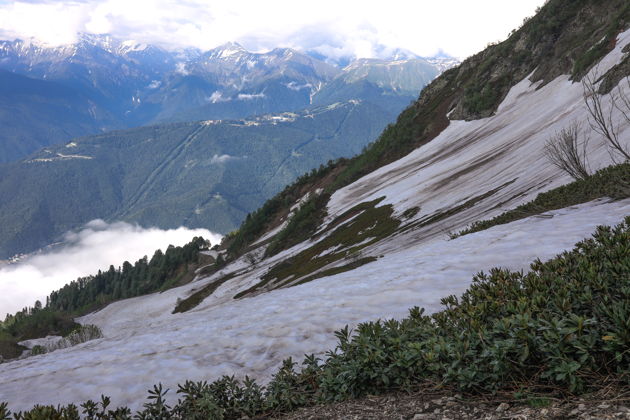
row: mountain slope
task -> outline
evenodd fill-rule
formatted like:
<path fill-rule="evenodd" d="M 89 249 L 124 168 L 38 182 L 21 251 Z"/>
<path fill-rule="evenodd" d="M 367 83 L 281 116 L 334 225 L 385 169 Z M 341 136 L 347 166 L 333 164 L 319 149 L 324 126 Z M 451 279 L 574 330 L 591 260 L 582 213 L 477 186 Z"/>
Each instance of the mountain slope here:
<path fill-rule="evenodd" d="M 269 214 L 260 210 L 262 227 L 227 256 L 229 264 L 211 276 L 201 275 L 194 283 L 167 292 L 118 302 L 79 321 L 100 325 L 106 338 L 81 347 L 0 366 L 0 373 L 10 379 L 0 389 L 18 408 L 37 402 L 68 402 L 108 392 L 117 400 L 139 407 L 142 392 L 130 392 L 160 381 L 171 388 L 185 379 L 200 380 L 235 373 L 268 380 L 284 358 L 322 352 L 334 344 L 333 330 L 375 318 L 404 317 L 409 306 L 421 305 L 431 312 L 437 310 L 442 296 L 463 292 L 475 272 L 495 266 L 524 271 L 533 257 L 548 258 L 590 234 L 596 224 L 616 224 L 629 212 L 630 200 L 600 200 L 525 219 L 447 241 L 446 233 L 534 198 L 538 193 L 568 182 L 570 178 L 544 159 L 542 152 L 546 140 L 575 120 L 586 121 L 582 88 L 578 70 L 592 46 L 596 46 L 612 26 L 611 36 L 585 69 L 603 74 L 629 58 L 630 35 L 627 2 L 614 2 L 552 0 L 507 42 L 508 47 L 494 46 L 435 80 L 414 104 L 372 146 L 356 158 L 333 165 L 306 184 L 300 182 L 293 187 L 297 197 Z M 293 219 L 303 223 L 305 240 L 266 256 L 268 244 L 294 223 L 280 218 L 294 205 Z M 594 169 L 611 164 L 607 148 L 594 136 L 589 146 L 589 157 Z M 184 313 L 171 313 L 182 302 L 210 285 L 214 292 Z M 630 128 L 621 114 L 613 108 L 612 117 L 623 140 L 630 140 Z M 522 56 L 512 54 L 515 43 L 540 40 Z M 254 216 L 224 243 L 229 247 L 253 222 Z M 48 388 L 72 388 L 72 392 L 60 397 Z M 83 383 L 98 383 L 98 392 L 90 392 Z M 621 93 L 630 98 L 630 86 L 620 83 Z M 602 93 L 605 106 L 610 107 L 609 94 Z M 455 120 L 456 111 L 469 120 Z M 65 369 L 70 358 L 73 364 L 71 373 Z M 291 196 L 285 189 L 280 198 Z"/>
<path fill-rule="evenodd" d="M 83 34 L 77 43 L 53 48 L 33 41 L 0 41 L 0 68 L 18 75 L 56 83 L 80 94 L 90 105 L 78 109 L 75 120 L 70 119 L 78 128 L 64 135 L 55 134 L 42 143 L 42 129 L 60 130 L 40 112 L 38 98 L 22 96 L 21 118 L 16 118 L 11 125 L 22 139 L 33 138 L 28 148 L 23 140 L 18 148 L 13 137 L 0 135 L 0 143 L 21 151 L 20 158 L 36 150 L 36 144 L 48 145 L 70 140 L 72 136 L 158 123 L 192 121 L 205 119 L 238 119 L 250 116 L 300 110 L 313 105 L 313 95 L 335 78 L 335 88 L 345 89 L 344 78 L 336 79 L 344 70 L 291 49 L 280 48 L 264 53 L 252 53 L 235 43 L 229 43 L 205 52 L 193 50 L 167 51 L 156 46 L 117 40 L 109 36 Z M 396 87 L 389 83 L 386 74 L 372 74 L 369 82 L 378 84 L 378 96 L 355 89 L 351 95 L 325 95 L 314 105 L 322 106 L 354 99 L 371 102 L 397 113 L 413 99 L 424 85 L 438 74 L 439 65 L 423 62 L 422 66 L 406 69 L 407 78 L 399 78 Z M 6 155 L 1 161 L 13 160 L 15 156 Z M 64 115 L 62 123 L 73 115 Z M 34 127 L 28 123 L 38 120 Z M 379 101 L 380 96 L 388 101 Z"/>
<path fill-rule="evenodd" d="M 12 73 L 0 70 L 0 124 L 3 129 L 0 144 L 0 163 L 11 161 L 28 154 L 37 149 L 78 136 L 99 131 L 102 126 L 107 124 L 108 115 L 101 112 L 98 107 L 85 96 L 74 90 L 59 84 L 25 77 Z"/>
<path fill-rule="evenodd" d="M 0 166 L 0 212 L 2 216 L 0 231 L 0 255 L 7 256 L 44 246 L 55 240 L 56 236 L 95 218 L 134 221 L 146 226 L 177 227 L 181 225 L 206 227 L 218 232 L 227 232 L 235 228 L 246 215 L 300 174 L 332 159 L 351 156 L 361 150 L 394 116 L 388 111 L 367 103 L 352 101 L 295 113 L 263 116 L 247 120 L 197 122 L 154 126 L 115 132 L 75 140 L 63 146 L 50 147 L 31 156 L 26 160 Z"/>

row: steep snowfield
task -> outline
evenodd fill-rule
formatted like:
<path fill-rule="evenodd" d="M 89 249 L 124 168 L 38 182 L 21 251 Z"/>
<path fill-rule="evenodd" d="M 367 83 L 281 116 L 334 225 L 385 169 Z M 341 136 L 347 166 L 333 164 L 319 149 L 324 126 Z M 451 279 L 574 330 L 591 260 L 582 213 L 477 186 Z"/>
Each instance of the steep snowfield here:
<path fill-rule="evenodd" d="M 329 204 L 329 220 L 360 202 L 372 200 L 382 196 L 387 197 L 380 205 L 392 203 L 399 213 L 416 205 L 421 209 L 415 218 L 419 219 L 447 210 L 514 180 L 515 181 L 468 210 L 414 233 L 419 240 L 447 230 L 456 230 L 474 221 L 491 217 L 534 198 L 539 192 L 553 188 L 571 181 L 570 177 L 561 173 L 544 158 L 543 149 L 546 141 L 557 132 L 575 121 L 581 124 L 581 130 L 590 132 L 587 121 L 587 111 L 584 105 L 582 84 L 568 81 L 568 76 L 561 76 L 541 88 L 539 83 L 532 84 L 527 78 L 513 87 L 493 117 L 470 122 L 454 121 L 435 139 L 401 159 L 377 170 L 334 194 Z M 616 48 L 600 62 L 593 74 L 603 74 L 623 57 L 622 49 L 630 42 L 630 30 L 619 36 Z M 610 165 L 611 159 L 601 140 L 591 135 L 589 159 L 593 170 Z M 626 124 L 619 138 L 630 138 L 630 127 Z M 630 97 L 628 84 L 622 81 L 620 85 Z M 612 115 L 621 122 L 621 115 L 615 110 Z M 605 96 L 602 102 L 608 109 L 609 104 Z"/>
<path fill-rule="evenodd" d="M 334 346 L 333 330 L 377 318 L 404 317 L 411 306 L 423 306 L 430 312 L 438 310 L 440 297 L 463 292 L 476 272 L 496 266 L 526 270 L 532 258 L 548 259 L 591 233 L 598 224 L 615 224 L 630 212 L 630 200 L 616 201 L 601 200 L 546 214 L 553 217 L 533 217 L 448 241 L 444 232 L 487 217 L 534 197 L 537 193 L 569 181 L 543 159 L 540 152 L 545 140 L 575 119 L 585 121 L 581 86 L 561 77 L 538 90 L 527 79 L 514 87 L 494 117 L 472 122 L 454 121 L 438 138 L 404 158 L 385 167 L 334 194 L 328 211 L 332 218 L 359 202 L 386 195 L 385 203 L 393 203 L 397 211 L 420 205 L 419 218 L 450 208 L 513 180 L 492 196 L 438 224 L 396 236 L 363 251 L 367 255 L 384 256 L 377 261 L 342 274 L 240 300 L 231 299 L 235 293 L 255 283 L 272 263 L 308 245 L 301 244 L 228 281 L 197 307 L 184 314 L 171 315 L 177 299 L 219 277 L 208 278 L 167 292 L 117 302 L 79 321 L 100 325 L 105 338 L 53 353 L 0 365 L 0 401 L 7 400 L 14 409 L 26 408 L 35 403 L 57 403 L 78 402 L 104 394 L 112 396 L 114 404 L 128 404 L 137 408 L 153 383 L 161 382 L 171 389 L 171 399 L 178 383 L 186 379 L 213 379 L 223 374 L 249 375 L 267 381 L 283 358 L 328 350 Z M 617 48 L 602 61 L 599 68 L 601 73 L 622 59 L 621 49 L 630 41 L 630 30 L 620 36 Z M 593 139 L 591 161 L 595 168 L 609 164 L 608 152 Z M 247 271 L 246 263 L 240 261 L 237 269 Z M 630 137 L 628 129 L 621 135 Z"/>

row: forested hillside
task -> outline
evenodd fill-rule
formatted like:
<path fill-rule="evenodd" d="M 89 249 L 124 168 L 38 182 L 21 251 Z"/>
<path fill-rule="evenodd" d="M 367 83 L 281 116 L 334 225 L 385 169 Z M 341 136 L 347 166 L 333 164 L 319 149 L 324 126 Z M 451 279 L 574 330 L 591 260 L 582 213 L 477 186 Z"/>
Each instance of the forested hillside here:
<path fill-rule="evenodd" d="M 57 83 L 34 79 L 0 70 L 0 125 L 2 129 L 0 140 L 0 163 L 11 161 L 27 155 L 33 151 L 47 145 L 62 142 L 74 137 L 96 132 L 107 126 L 109 117 L 83 94 L 76 90 Z"/>
<path fill-rule="evenodd" d="M 78 139 L 61 146 L 46 148 L 23 161 L 0 165 L 0 257 L 6 257 L 50 244 L 61 234 L 95 218 L 132 221 L 143 225 L 170 228 L 182 225 L 207 228 L 217 232 L 226 233 L 234 229 L 246 215 L 300 174 L 328 161 L 357 154 L 394 116 L 390 110 L 368 103 L 351 101 L 301 112 L 264 116 L 247 120 L 229 121 L 211 121 L 151 126 Z"/>

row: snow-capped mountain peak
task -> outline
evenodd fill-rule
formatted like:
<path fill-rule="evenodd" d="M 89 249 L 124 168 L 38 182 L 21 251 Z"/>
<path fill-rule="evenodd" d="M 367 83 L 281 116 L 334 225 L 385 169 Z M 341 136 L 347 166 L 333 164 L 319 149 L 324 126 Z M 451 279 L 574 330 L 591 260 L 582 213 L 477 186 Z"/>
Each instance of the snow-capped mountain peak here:
<path fill-rule="evenodd" d="M 238 43 L 234 42 L 228 42 L 209 51 L 208 52 L 208 59 L 234 59 L 246 54 L 250 54 L 245 48 Z"/>

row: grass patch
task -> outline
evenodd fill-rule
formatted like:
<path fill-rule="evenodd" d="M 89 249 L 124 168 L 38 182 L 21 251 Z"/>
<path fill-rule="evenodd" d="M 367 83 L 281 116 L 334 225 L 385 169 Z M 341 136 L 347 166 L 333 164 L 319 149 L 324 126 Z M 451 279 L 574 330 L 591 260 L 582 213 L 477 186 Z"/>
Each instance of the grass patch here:
<path fill-rule="evenodd" d="M 327 266 L 340 260 L 357 254 L 362 249 L 394 233 L 400 225 L 400 220 L 393 217 L 393 207 L 389 205 L 377 207 L 378 203 L 385 198 L 381 197 L 370 202 L 361 203 L 346 212 L 333 221 L 330 226 L 337 226 L 320 232 L 318 236 L 332 229 L 332 233 L 309 248 L 290 258 L 284 260 L 274 266 L 262 277 L 260 282 L 248 289 L 237 294 L 234 298 L 239 298 L 250 295 L 264 289 L 273 289 L 284 287 L 290 283 L 300 283 L 324 276 L 319 271 Z M 364 258 L 361 265 L 371 261 Z M 342 267 L 330 268 L 334 272 Z M 342 222 L 354 217 L 350 222 Z"/>
<path fill-rule="evenodd" d="M 353 270 L 368 263 L 376 261 L 378 258 L 370 256 L 358 259 L 347 264 L 342 266 L 335 267 L 321 271 L 316 274 L 307 277 L 301 280 L 297 283 L 295 285 L 303 284 L 319 278 L 330 276 Z"/>
<path fill-rule="evenodd" d="M 444 211 L 437 212 L 430 216 L 404 226 L 401 230 L 405 231 L 430 225 L 436 223 L 461 212 L 472 207 L 479 202 L 495 194 L 502 189 L 516 181 L 516 178 L 500 186 L 485 193 L 471 198 L 461 204 Z"/>
<path fill-rule="evenodd" d="M 199 305 L 203 300 L 211 295 L 219 287 L 227 281 L 235 277 L 236 273 L 230 273 L 222 277 L 207 285 L 201 289 L 197 291 L 187 298 L 182 300 L 178 302 L 175 308 L 172 313 L 182 313 L 187 311 Z"/>
<path fill-rule="evenodd" d="M 330 198 L 329 194 L 322 194 L 311 198 L 296 211 L 285 228 L 275 236 L 265 251 L 265 258 L 276 254 L 282 250 L 287 249 L 309 238 L 316 230 L 323 220 L 326 214 L 326 206 Z"/>
<path fill-rule="evenodd" d="M 489 220 L 475 222 L 467 228 L 453 235 L 452 238 L 484 230 L 497 225 L 504 224 L 546 212 L 584 203 L 603 197 L 610 197 L 614 199 L 621 199 L 630 197 L 630 164 L 624 163 L 602 169 L 584 180 L 578 180 L 540 194 L 533 200 L 501 214 Z"/>

